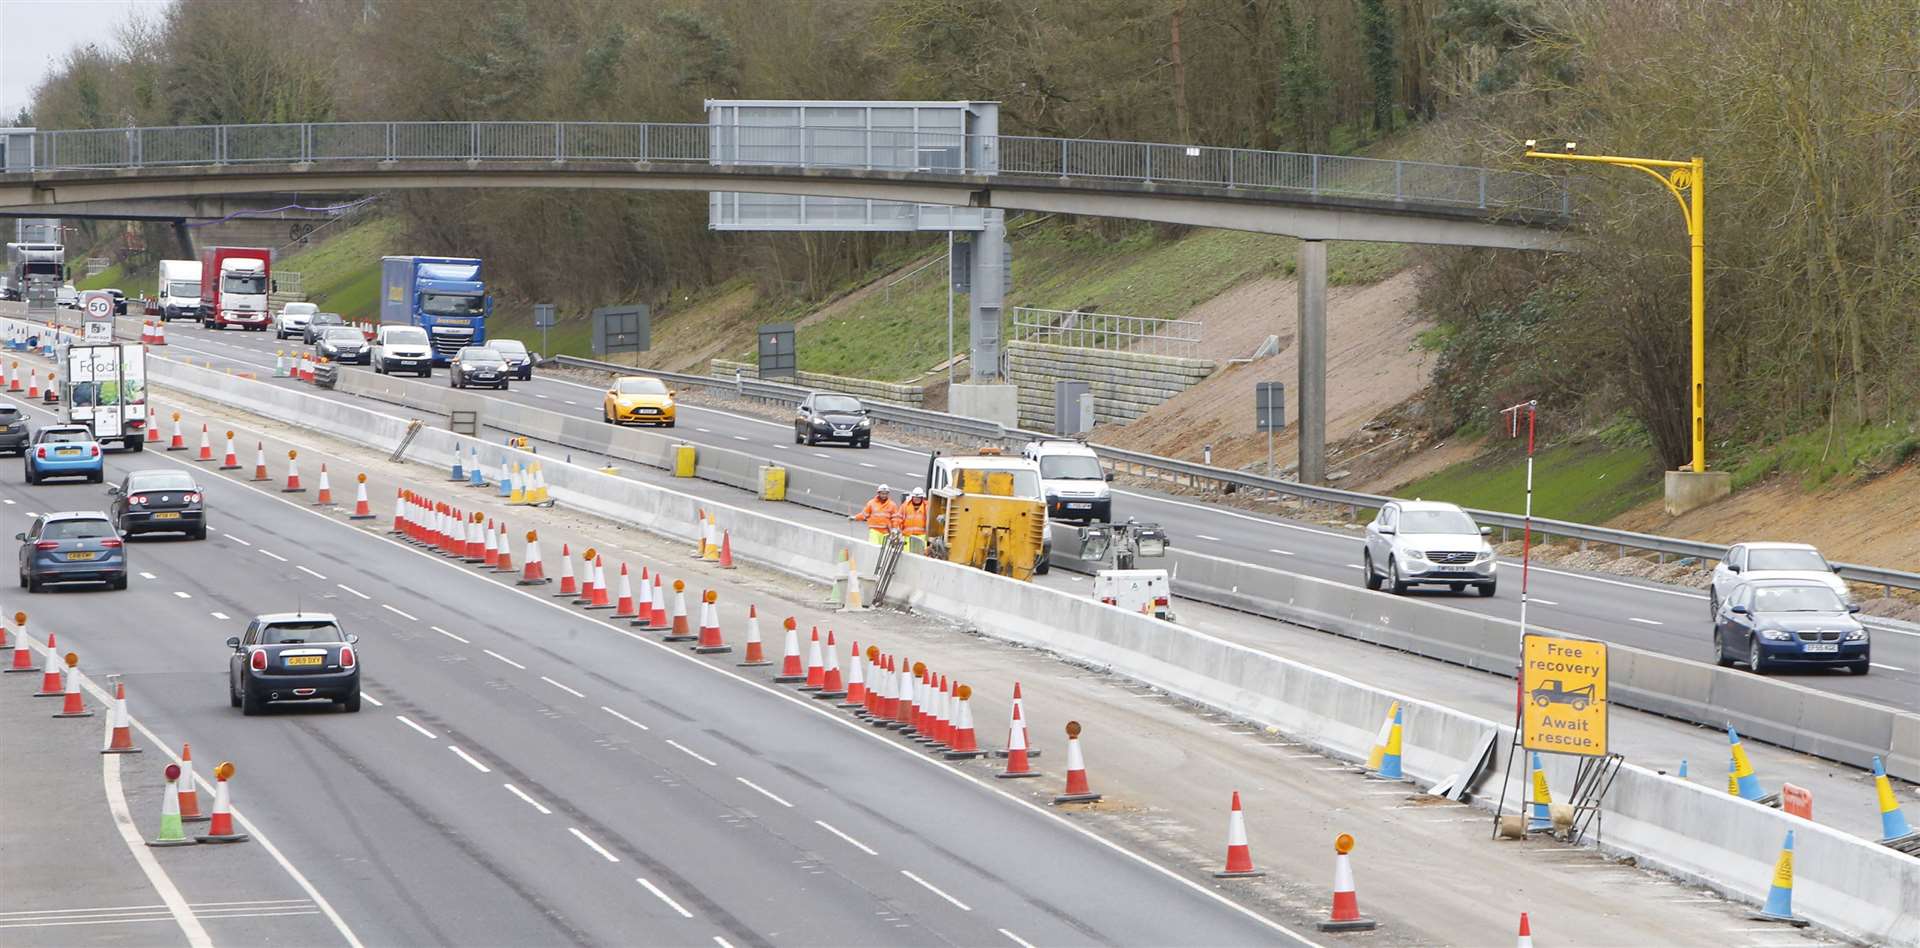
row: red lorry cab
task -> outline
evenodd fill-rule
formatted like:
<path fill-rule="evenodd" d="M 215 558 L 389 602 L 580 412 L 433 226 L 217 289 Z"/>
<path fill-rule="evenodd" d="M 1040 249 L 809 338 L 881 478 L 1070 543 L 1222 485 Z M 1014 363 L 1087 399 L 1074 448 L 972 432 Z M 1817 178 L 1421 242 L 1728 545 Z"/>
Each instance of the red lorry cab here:
<path fill-rule="evenodd" d="M 234 325 L 257 331 L 264 331 L 269 323 L 268 296 L 273 286 L 271 271 L 272 251 L 260 248 L 214 247 L 202 251 L 201 318 L 205 326 L 218 329 Z"/>

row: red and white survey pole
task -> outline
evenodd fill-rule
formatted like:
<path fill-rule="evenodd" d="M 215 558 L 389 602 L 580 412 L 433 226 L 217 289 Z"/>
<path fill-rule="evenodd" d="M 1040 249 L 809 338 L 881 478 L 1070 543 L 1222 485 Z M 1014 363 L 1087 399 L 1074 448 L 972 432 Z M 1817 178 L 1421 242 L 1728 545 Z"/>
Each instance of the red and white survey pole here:
<path fill-rule="evenodd" d="M 1535 422 L 1537 410 L 1537 400 L 1530 400 L 1502 410 L 1501 414 L 1509 418 L 1510 437 L 1518 437 L 1521 414 L 1525 414 L 1526 424 L 1527 453 L 1523 523 L 1523 544 L 1521 590 L 1519 621 L 1520 631 L 1524 641 L 1527 628 L 1528 586 L 1530 556 L 1531 508 L 1533 489 L 1533 464 L 1535 449 Z"/>

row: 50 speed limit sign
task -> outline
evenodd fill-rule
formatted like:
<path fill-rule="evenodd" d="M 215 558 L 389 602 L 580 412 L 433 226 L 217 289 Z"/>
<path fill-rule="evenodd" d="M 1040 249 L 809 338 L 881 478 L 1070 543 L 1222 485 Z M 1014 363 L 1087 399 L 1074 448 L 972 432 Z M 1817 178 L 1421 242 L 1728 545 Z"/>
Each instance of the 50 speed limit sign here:
<path fill-rule="evenodd" d="M 86 302 L 87 311 L 89 315 L 99 319 L 111 319 L 113 304 L 111 297 L 102 294 L 89 297 Z"/>

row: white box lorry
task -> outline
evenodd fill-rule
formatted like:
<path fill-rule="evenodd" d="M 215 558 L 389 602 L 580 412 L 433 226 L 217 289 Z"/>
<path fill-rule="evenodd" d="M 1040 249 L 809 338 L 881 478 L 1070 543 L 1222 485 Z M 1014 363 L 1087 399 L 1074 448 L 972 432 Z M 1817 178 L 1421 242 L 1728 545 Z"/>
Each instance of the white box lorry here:
<path fill-rule="evenodd" d="M 101 344 L 71 343 L 60 354 L 61 373 L 60 384 L 66 423 L 87 425 L 104 445 L 116 440 L 128 451 L 143 451 L 148 416 L 145 347 L 137 344 Z"/>

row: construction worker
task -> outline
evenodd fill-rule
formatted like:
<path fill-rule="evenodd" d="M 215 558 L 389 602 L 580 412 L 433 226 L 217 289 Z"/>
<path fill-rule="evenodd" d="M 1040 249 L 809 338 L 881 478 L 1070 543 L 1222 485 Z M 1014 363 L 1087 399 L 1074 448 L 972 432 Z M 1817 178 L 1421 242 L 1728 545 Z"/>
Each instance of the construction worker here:
<path fill-rule="evenodd" d="M 926 545 L 927 511 L 926 494 L 923 488 L 915 487 L 909 494 L 905 503 L 899 505 L 893 519 L 894 528 L 905 537 L 908 553 L 924 553 Z"/>
<path fill-rule="evenodd" d="M 892 529 L 897 506 L 890 498 L 890 486 L 881 483 L 873 496 L 858 514 L 850 516 L 849 520 L 864 521 L 868 524 L 868 541 L 878 544 L 883 542 L 888 531 Z"/>

